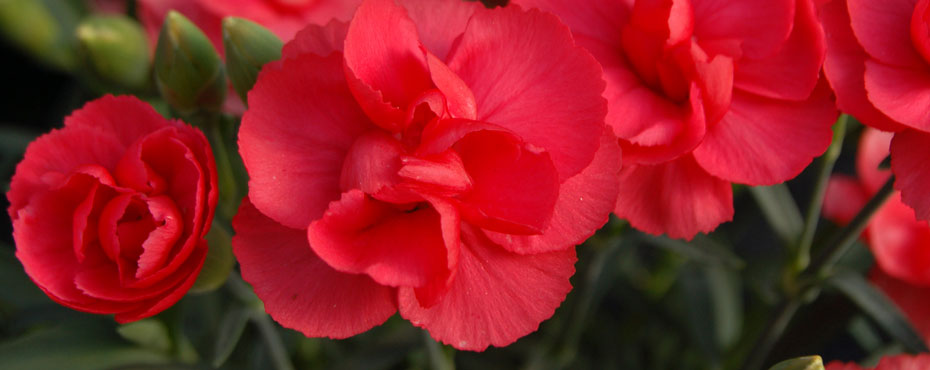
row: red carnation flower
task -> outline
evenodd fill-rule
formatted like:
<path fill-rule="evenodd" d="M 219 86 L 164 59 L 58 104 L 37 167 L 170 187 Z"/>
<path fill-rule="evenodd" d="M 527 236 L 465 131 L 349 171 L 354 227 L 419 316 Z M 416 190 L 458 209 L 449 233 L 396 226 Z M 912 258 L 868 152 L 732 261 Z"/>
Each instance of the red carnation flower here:
<path fill-rule="evenodd" d="M 913 210 L 901 202 L 900 193 L 895 193 L 889 201 L 873 216 L 864 233 L 864 238 L 875 256 L 878 265 L 886 273 L 896 278 L 913 284 L 930 286 L 930 238 L 930 226 L 927 221 L 918 221 Z M 890 170 L 879 169 L 879 164 L 887 157 L 889 145 L 892 141 L 892 134 L 868 128 L 861 136 L 857 160 L 858 180 L 848 176 L 834 175 L 829 182 L 824 203 L 824 216 L 842 225 L 849 222 L 879 189 L 890 176 Z"/>
<path fill-rule="evenodd" d="M 837 96 L 838 107 L 868 125 L 883 130 L 897 132 L 891 146 L 892 170 L 896 176 L 895 188 L 901 191 L 903 201 L 916 210 L 918 218 L 930 221 L 930 194 L 927 190 L 930 183 L 930 170 L 925 162 L 930 156 L 930 84 L 930 0 L 891 0 L 878 2 L 863 0 L 833 0 L 822 6 L 821 13 L 824 27 L 828 33 L 828 54 L 823 68 Z"/>
<path fill-rule="evenodd" d="M 518 4 L 543 9 L 558 15 L 572 30 L 577 42 L 589 50 L 603 66 L 609 109 L 607 119 L 624 150 L 624 164 L 615 213 L 646 232 L 686 239 L 710 230 L 733 217 L 731 182 L 753 185 L 772 185 L 793 178 L 831 143 L 831 124 L 837 116 L 827 87 L 817 81 L 824 56 L 824 35 L 810 0 L 644 0 L 632 1 L 610 0 L 575 1 L 561 0 L 514 0 Z"/>
<path fill-rule="evenodd" d="M 7 196 L 11 204 L 8 212 L 13 222 L 16 253 L 31 278 L 49 297 L 65 306 L 92 313 L 115 314 L 116 321 L 127 322 L 151 316 L 171 306 L 182 297 L 196 280 L 207 252 L 205 236 L 210 227 L 217 200 L 217 176 L 210 147 L 202 133 L 178 121 L 167 121 L 148 105 L 133 97 L 107 96 L 89 103 L 66 119 L 64 128 L 42 136 L 30 145 L 12 180 Z"/>
<path fill-rule="evenodd" d="M 350 24 L 334 22 L 325 27 L 310 26 L 284 47 L 284 60 L 265 67 L 249 97 L 250 109 L 243 118 L 238 144 L 250 177 L 249 200 L 234 221 L 234 248 L 244 278 L 252 284 L 274 320 L 309 336 L 348 337 L 378 325 L 396 312 L 436 338 L 459 349 L 482 350 L 490 345 L 503 346 L 532 331 L 557 308 L 571 288 L 576 246 L 606 222 L 616 197 L 619 146 L 603 124 L 606 108 L 600 69 L 589 53 L 574 45 L 570 31 L 553 16 L 517 8 L 486 10 L 477 3 L 448 0 L 435 2 L 372 0 L 363 2 Z"/>
<path fill-rule="evenodd" d="M 875 214 L 863 233 L 862 237 L 874 254 L 877 266 L 870 275 L 870 280 L 885 292 L 908 316 L 925 338 L 930 339 L 930 313 L 926 309 L 930 303 L 930 252 L 930 223 L 917 219 L 913 210 L 901 202 L 900 194 L 895 193 L 889 201 Z M 859 179 L 843 175 L 834 175 L 830 180 L 824 202 L 824 216 L 840 225 L 849 223 L 866 203 L 883 185 L 890 175 L 890 171 L 879 168 L 880 164 L 888 155 L 893 134 L 867 128 L 861 136 L 856 164 Z"/>
<path fill-rule="evenodd" d="M 869 280 L 885 293 L 906 316 L 910 321 L 919 334 L 920 333 L 926 343 L 930 343 L 930 311 L 926 308 L 930 306 L 930 285 L 919 285 L 911 284 L 902 280 L 892 277 L 885 273 L 879 268 L 874 268 L 870 274 Z"/>
<path fill-rule="evenodd" d="M 864 368 L 852 363 L 843 363 L 836 361 L 830 362 L 825 366 L 826 370 L 921 370 L 930 367 L 930 355 L 926 354 L 915 355 L 901 354 L 903 355 L 887 356 L 882 358 L 876 367 L 872 368 Z"/>

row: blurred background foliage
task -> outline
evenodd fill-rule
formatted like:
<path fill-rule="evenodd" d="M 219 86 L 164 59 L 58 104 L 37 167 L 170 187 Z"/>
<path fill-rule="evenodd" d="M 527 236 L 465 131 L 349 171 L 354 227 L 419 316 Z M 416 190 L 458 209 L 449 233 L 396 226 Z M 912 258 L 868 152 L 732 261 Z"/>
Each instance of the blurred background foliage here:
<path fill-rule="evenodd" d="M 505 348 L 491 348 L 482 353 L 460 352 L 434 342 L 426 333 L 396 316 L 369 332 L 344 340 L 309 338 L 271 322 L 249 286 L 234 275 L 219 289 L 204 294 L 190 294 L 175 307 L 155 317 L 126 325 L 117 325 L 110 317 L 79 313 L 53 303 L 28 279 L 16 257 L 9 217 L 0 226 L 0 369 L 147 369 L 151 368 L 306 369 L 606 369 L 737 369 L 743 367 L 793 283 L 789 247 L 802 234 L 805 210 L 822 175 L 816 163 L 788 184 L 762 189 L 734 188 L 735 220 L 688 243 L 639 233 L 615 218 L 579 248 L 573 290 L 552 318 L 542 323 L 538 331 Z M 0 0 L 0 53 L 5 61 L 0 73 L 0 178 L 5 193 L 16 166 L 30 140 L 60 125 L 66 115 L 105 92 L 125 92 L 100 82 L 82 60 L 74 37 L 77 25 L 90 11 L 83 2 L 68 0 Z M 798 301 L 799 309 L 768 355 L 761 355 L 764 366 L 792 357 L 819 353 L 827 360 L 876 362 L 878 356 L 923 348 L 923 342 L 908 324 L 862 278 L 873 264 L 869 251 L 857 241 L 834 270 L 852 272 L 821 288 L 810 290 Z M 852 120 L 844 128 L 846 135 L 835 171 L 851 174 L 861 125 Z M 839 229 L 823 220 L 813 238 L 814 252 Z M 150 83 L 136 85 L 134 92 L 164 108 Z"/>

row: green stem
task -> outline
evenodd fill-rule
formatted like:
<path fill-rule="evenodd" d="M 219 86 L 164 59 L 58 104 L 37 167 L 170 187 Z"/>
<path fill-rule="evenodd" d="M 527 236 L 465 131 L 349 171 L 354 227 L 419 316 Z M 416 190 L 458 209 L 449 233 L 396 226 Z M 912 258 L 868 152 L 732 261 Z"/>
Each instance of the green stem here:
<path fill-rule="evenodd" d="M 877 193 L 868 202 L 849 224 L 832 237 L 808 268 L 805 273 L 812 274 L 816 277 L 823 277 L 836 262 L 841 257 L 846 253 L 866 227 L 872 216 L 880 209 L 893 193 L 894 176 L 891 176 Z"/>
<path fill-rule="evenodd" d="M 219 209 L 226 220 L 231 220 L 237 211 L 238 195 L 238 191 L 234 171 L 229 155 L 229 151 L 219 123 L 214 121 L 211 125 L 204 127 L 213 150 L 217 170 L 220 199 Z"/>
<path fill-rule="evenodd" d="M 832 237 L 828 241 L 817 256 L 800 275 L 800 281 L 812 281 L 808 284 L 804 284 L 799 288 L 788 291 L 784 299 L 777 308 L 744 363 L 743 369 L 754 370 L 760 368 L 774 345 L 781 336 L 792 318 L 800 306 L 803 299 L 811 293 L 816 291 L 820 283 L 834 265 L 850 248 L 868 224 L 871 218 L 894 192 L 893 186 L 894 178 L 893 175 L 878 192 L 874 195 L 849 224 Z"/>
<path fill-rule="evenodd" d="M 754 370 L 761 368 L 769 353 L 784 332 L 794 315 L 800 306 L 800 301 L 796 299 L 784 299 L 777 307 L 762 333 L 752 349 L 742 367 L 742 369 Z"/>
<path fill-rule="evenodd" d="M 807 209 L 804 226 L 799 240 L 794 263 L 795 272 L 803 271 L 810 264 L 810 252 L 815 234 L 819 221 L 823 202 L 830 176 L 841 151 L 845 135 L 849 115 L 842 114 L 833 127 L 834 136 L 831 144 L 819 161 L 818 174 L 810 202 Z"/>

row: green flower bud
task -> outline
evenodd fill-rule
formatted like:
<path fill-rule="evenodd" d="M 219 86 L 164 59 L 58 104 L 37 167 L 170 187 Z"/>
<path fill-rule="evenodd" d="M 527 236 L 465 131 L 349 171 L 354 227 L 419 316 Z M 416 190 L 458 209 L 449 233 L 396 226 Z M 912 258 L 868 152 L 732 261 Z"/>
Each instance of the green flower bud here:
<path fill-rule="evenodd" d="M 235 264 L 235 259 L 233 255 L 230 234 L 222 227 L 215 222 L 206 236 L 209 249 L 203 265 L 197 279 L 189 291 L 189 293 L 195 294 L 213 291 L 223 285 L 226 281 Z"/>
<path fill-rule="evenodd" d="M 164 20 L 157 45 L 154 66 L 156 84 L 163 97 L 177 110 L 183 114 L 192 114 L 201 111 L 218 112 L 223 104 L 227 87 L 225 77 L 223 63 L 210 41 L 199 28 L 179 13 L 170 10 Z"/>
<path fill-rule="evenodd" d="M 76 33 L 78 41 L 78 54 L 87 71 L 97 80 L 106 85 L 113 85 L 134 91 L 143 90 L 149 82 L 150 58 L 147 39 L 141 25 L 137 22 L 125 16 L 91 16 L 83 21 L 77 28 Z"/>
<path fill-rule="evenodd" d="M 810 356 L 800 357 L 783 361 L 773 366 L 769 370 L 825 370 L 821 357 L 816 355 L 814 356 Z"/>
<path fill-rule="evenodd" d="M 69 71 L 73 69 L 76 64 L 72 33 L 80 15 L 75 9 L 63 1 L 19 0 L 1 0 L 0 5 L 0 32 L 13 43 L 45 64 L 58 69 Z"/>
<path fill-rule="evenodd" d="M 281 58 L 283 43 L 278 37 L 260 25 L 245 19 L 233 17 L 228 17 L 223 20 L 223 38 L 226 55 L 226 64 L 230 80 L 243 102 L 247 102 L 247 93 L 255 83 L 259 72 L 264 64 Z"/>

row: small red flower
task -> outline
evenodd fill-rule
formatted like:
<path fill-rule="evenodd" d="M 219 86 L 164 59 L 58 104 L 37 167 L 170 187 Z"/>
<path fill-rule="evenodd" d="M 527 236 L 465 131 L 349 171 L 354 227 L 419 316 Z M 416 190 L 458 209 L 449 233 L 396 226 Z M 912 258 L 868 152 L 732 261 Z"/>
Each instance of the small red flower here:
<path fill-rule="evenodd" d="M 371 0 L 362 4 L 351 22 L 308 27 L 284 48 L 284 60 L 266 66 L 249 96 L 250 109 L 243 118 L 239 139 L 240 151 L 250 176 L 249 199 L 234 221 L 234 249 L 243 273 L 276 321 L 310 336 L 349 337 L 379 324 L 396 312 L 437 339 L 460 349 L 482 350 L 490 345 L 504 346 L 533 331 L 557 308 L 571 288 L 569 278 L 574 273 L 575 247 L 604 224 L 615 202 L 620 150 L 615 139 L 605 128 L 602 74 L 594 58 L 573 43 L 569 30 L 551 15 L 514 8 L 486 10 L 479 3 L 448 0 L 431 2 Z"/>
<path fill-rule="evenodd" d="M 827 87 L 817 81 L 824 56 L 824 36 L 811 0 L 601 0 L 581 1 L 559 0 L 513 0 L 518 4 L 554 12 L 571 28 L 578 43 L 589 50 L 603 66 L 607 86 L 604 94 L 609 104 L 607 122 L 618 137 L 624 152 L 624 164 L 615 213 L 645 232 L 689 239 L 699 232 L 708 232 L 733 216 L 731 183 L 770 185 L 792 179 L 828 147 L 836 112 Z"/>
<path fill-rule="evenodd" d="M 887 356 L 882 358 L 876 367 L 872 368 L 864 368 L 852 363 L 843 363 L 836 361 L 830 362 L 825 366 L 826 370 L 922 370 L 930 367 L 930 355 L 926 354 L 914 355 L 903 354 L 901 355 Z"/>
<path fill-rule="evenodd" d="M 146 104 L 133 97 L 107 96 L 89 103 L 66 119 L 64 128 L 42 136 L 30 145 L 12 180 L 7 196 L 11 204 L 8 212 L 13 222 L 16 253 L 31 278 L 49 297 L 65 306 L 92 313 L 115 314 L 116 321 L 127 322 L 151 316 L 171 306 L 183 296 L 195 281 L 208 251 L 204 237 L 209 229 L 217 201 L 217 177 L 210 147 L 202 133 L 178 121 L 166 120 Z"/>
<path fill-rule="evenodd" d="M 901 202 L 900 194 L 895 193 L 873 217 L 866 229 L 864 238 L 875 256 L 877 263 L 884 272 L 896 278 L 913 284 L 930 286 L 930 226 L 927 221 L 919 221 L 915 216 L 914 211 Z M 846 176 L 834 175 L 829 182 L 824 204 L 824 216 L 842 225 L 849 222 L 878 190 L 890 176 L 890 171 L 879 169 L 879 165 L 887 156 L 893 134 L 868 128 L 861 136 L 857 161 L 857 169 L 859 180 Z"/>
<path fill-rule="evenodd" d="M 837 96 L 837 105 L 841 110 L 854 116 L 867 125 L 883 130 L 897 132 L 891 146 L 892 170 L 896 176 L 895 188 L 900 190 L 903 201 L 917 211 L 918 218 L 930 221 L 930 194 L 927 190 L 930 183 L 930 167 L 926 166 L 926 161 L 930 156 L 930 61 L 930 0 L 892 0 L 879 2 L 864 0 L 831 0 L 822 7 L 821 16 L 828 38 L 827 58 L 824 65 L 824 71 Z"/>
<path fill-rule="evenodd" d="M 877 264 L 869 279 L 886 293 L 910 319 L 918 330 L 930 343 L 930 311 L 926 310 L 930 302 L 930 235 L 930 224 L 916 218 L 913 210 L 901 202 L 900 194 L 896 193 L 873 217 L 862 236 L 874 254 Z M 849 222 L 878 190 L 890 176 L 890 171 L 879 168 L 880 163 L 887 157 L 893 134 L 867 128 L 861 136 L 856 164 L 859 179 L 843 175 L 835 175 L 830 179 L 824 203 L 824 216 L 842 226 Z"/>

